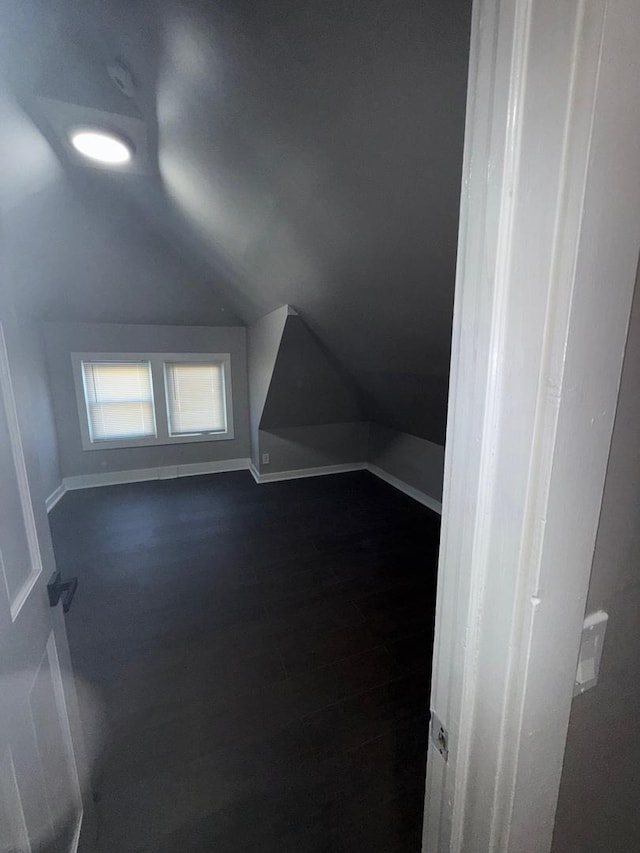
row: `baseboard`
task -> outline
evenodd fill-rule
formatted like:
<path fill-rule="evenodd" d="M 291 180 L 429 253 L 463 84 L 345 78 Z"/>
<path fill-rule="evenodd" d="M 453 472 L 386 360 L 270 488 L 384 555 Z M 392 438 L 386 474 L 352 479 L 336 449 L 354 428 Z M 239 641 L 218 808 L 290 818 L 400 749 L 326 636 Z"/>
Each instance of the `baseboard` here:
<path fill-rule="evenodd" d="M 258 484 L 348 472 L 366 470 L 387 483 L 428 508 L 441 515 L 442 511 L 442 506 L 441 502 L 392 475 L 377 466 L 367 462 L 343 464 L 260 474 L 251 460 L 249 470 Z"/>
<path fill-rule="evenodd" d="M 288 470 L 263 474 L 259 473 L 251 461 L 249 468 L 257 484 L 328 475 L 364 470 L 367 469 L 367 462 L 338 464 L 311 468 Z"/>
<path fill-rule="evenodd" d="M 63 481 L 45 500 L 45 504 L 47 513 L 51 511 L 65 494 L 67 489 Z"/>
<path fill-rule="evenodd" d="M 72 490 L 163 479 L 170 479 L 214 473 L 222 473 L 248 469 L 250 460 L 246 458 L 240 458 L 220 461 L 158 467 L 73 476 L 64 478 L 63 483 L 65 490 Z"/>
<path fill-rule="evenodd" d="M 367 463 L 367 470 L 390 485 L 437 513 L 442 515 L 442 502 L 419 490 L 371 463 Z"/>
<path fill-rule="evenodd" d="M 229 472 L 248 469 L 258 484 L 366 470 L 387 483 L 438 514 L 442 514 L 442 505 L 440 501 L 419 490 L 371 463 L 364 462 L 330 465 L 318 467 L 260 474 L 250 459 L 241 458 L 214 462 L 198 463 L 175 466 L 168 466 L 65 477 L 63 482 L 46 500 L 47 513 L 51 511 L 68 490 L 72 490 L 163 479 L 170 479 L 204 474 Z"/>

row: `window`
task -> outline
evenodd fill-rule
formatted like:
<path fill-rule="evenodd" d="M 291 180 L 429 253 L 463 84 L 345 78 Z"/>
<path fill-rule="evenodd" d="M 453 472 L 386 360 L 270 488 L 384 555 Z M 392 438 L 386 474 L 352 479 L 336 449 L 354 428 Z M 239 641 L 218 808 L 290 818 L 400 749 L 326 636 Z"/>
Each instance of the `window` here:
<path fill-rule="evenodd" d="M 146 362 L 83 362 L 82 367 L 83 383 L 87 414 L 89 435 L 92 442 L 156 436 L 150 364 Z"/>
<path fill-rule="evenodd" d="M 226 431 L 226 417 L 224 387 L 224 373 L 222 363 L 166 362 L 165 367 L 165 376 L 169 430 L 170 436 L 222 432 Z"/>
<path fill-rule="evenodd" d="M 89 450 L 145 445 L 229 439 L 234 438 L 231 390 L 230 356 L 226 354 L 103 354 L 71 353 L 75 380 L 83 448 Z"/>

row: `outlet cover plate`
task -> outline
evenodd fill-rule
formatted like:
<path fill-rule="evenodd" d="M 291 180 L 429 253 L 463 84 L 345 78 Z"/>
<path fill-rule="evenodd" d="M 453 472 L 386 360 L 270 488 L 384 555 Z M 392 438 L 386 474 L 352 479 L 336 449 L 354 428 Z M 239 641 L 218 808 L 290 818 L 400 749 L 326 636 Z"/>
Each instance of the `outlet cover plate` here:
<path fill-rule="evenodd" d="M 585 618 L 583 628 L 574 691 L 574 696 L 583 693 L 597 684 L 600 665 L 608 617 L 607 613 L 601 610 L 590 614 Z"/>

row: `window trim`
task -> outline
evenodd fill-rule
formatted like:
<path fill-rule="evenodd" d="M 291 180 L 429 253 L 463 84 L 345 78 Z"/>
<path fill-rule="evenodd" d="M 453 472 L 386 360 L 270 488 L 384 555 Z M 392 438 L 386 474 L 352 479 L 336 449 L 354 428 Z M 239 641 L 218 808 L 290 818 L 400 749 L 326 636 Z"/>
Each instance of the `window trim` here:
<path fill-rule="evenodd" d="M 168 445 L 208 441 L 231 440 L 235 438 L 231 373 L 231 355 L 227 353 L 175 353 L 165 352 L 143 353 L 119 352 L 71 352 L 71 358 L 80 428 L 82 448 L 86 451 L 91 451 L 161 445 Z M 150 366 L 152 389 L 152 400 L 155 419 L 156 435 L 132 438 L 91 441 L 82 367 L 82 362 L 148 362 Z M 218 363 L 222 365 L 227 431 L 172 436 L 169 429 L 168 402 L 165 381 L 165 365 L 169 362 L 202 363 Z"/>

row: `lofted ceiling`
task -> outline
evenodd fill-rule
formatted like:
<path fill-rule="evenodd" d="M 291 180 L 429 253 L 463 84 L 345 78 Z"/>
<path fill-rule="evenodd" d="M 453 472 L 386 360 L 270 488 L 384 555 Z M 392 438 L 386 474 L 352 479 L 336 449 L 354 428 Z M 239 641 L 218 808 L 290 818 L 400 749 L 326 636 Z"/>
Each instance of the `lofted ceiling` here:
<path fill-rule="evenodd" d="M 286 302 L 294 306 L 319 340 L 357 384 L 367 415 L 390 426 L 439 442 L 444 434 L 464 121 L 471 0 L 199 0 L 9 0 L 0 13 L 0 43 L 4 71 L 28 111 L 60 155 L 65 167 L 64 185 L 47 190 L 36 218 L 48 236 L 41 259 L 52 272 L 45 293 L 39 293 L 42 315 L 50 318 L 134 322 L 198 322 L 251 322 Z M 147 175 L 113 176 L 67 163 L 40 101 L 42 97 L 140 118 L 146 125 L 152 167 Z M 105 70 L 119 58 L 136 78 L 135 98 L 120 94 Z M 71 281 L 75 270 L 90 270 L 81 287 Z M 155 285 L 161 310 L 152 310 Z"/>

